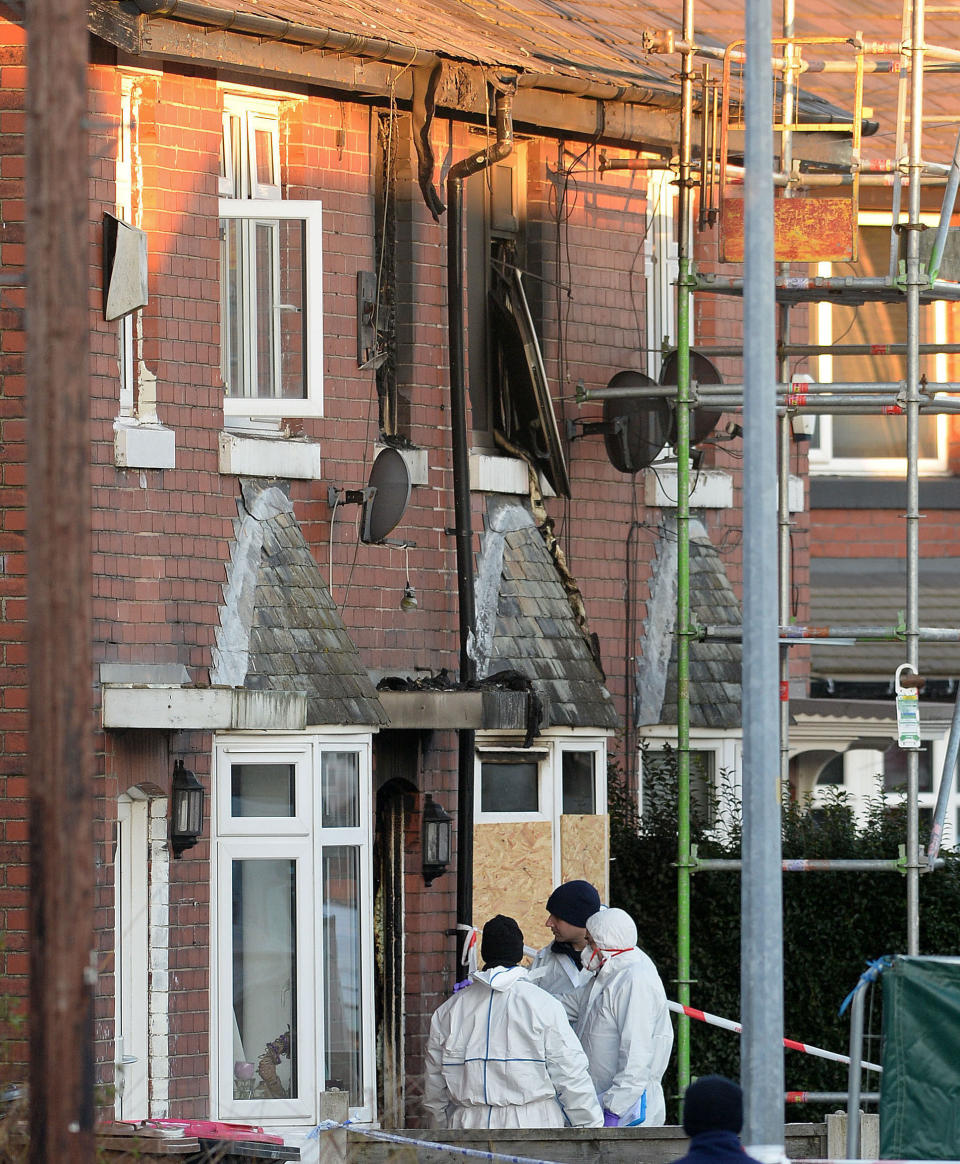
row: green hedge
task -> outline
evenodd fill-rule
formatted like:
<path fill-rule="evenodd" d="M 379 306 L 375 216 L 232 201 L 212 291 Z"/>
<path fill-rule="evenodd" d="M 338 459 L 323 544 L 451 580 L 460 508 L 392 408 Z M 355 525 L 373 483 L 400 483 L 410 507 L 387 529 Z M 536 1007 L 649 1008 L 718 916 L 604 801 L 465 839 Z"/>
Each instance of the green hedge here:
<path fill-rule="evenodd" d="M 906 953 L 906 882 L 899 872 L 870 873 L 787 873 L 783 879 L 785 1036 L 845 1055 L 849 1044 L 849 1012 L 839 1018 L 838 1009 L 868 963 L 884 954 Z M 677 829 L 675 763 L 659 764 L 642 821 L 617 769 L 611 769 L 609 784 L 611 827 L 611 904 L 626 909 L 637 921 L 640 944 L 656 962 L 670 998 L 676 1001 Z M 702 871 L 692 877 L 691 896 L 691 1005 L 726 1018 L 740 1020 L 740 874 Z M 831 788 L 823 805 L 792 805 L 783 812 L 783 857 L 808 858 L 896 858 L 906 835 L 904 806 L 890 808 L 877 798 L 863 824 L 858 824 L 843 791 Z M 920 953 L 950 955 L 960 954 L 960 857 L 945 851 L 946 867 L 920 879 Z M 693 1020 L 691 1032 L 691 1073 L 695 1077 L 712 1071 L 739 1078 L 739 1037 Z M 789 1050 L 785 1054 L 787 1090 L 846 1091 L 847 1066 Z M 739 857 L 739 807 L 728 790 L 720 803 L 734 806 L 725 823 L 728 839 L 724 844 L 712 839 L 696 813 L 691 822 L 691 837 L 702 857 Z M 867 1002 L 864 1058 L 879 1062 L 880 992 L 872 989 Z M 788 1120 L 823 1119 L 824 1105 L 787 1106 Z M 675 1054 L 664 1083 L 668 1097 L 677 1097 Z M 879 1078 L 870 1072 L 863 1077 L 863 1090 L 878 1090 Z M 678 1106 L 668 1102 L 668 1119 L 677 1118 Z"/>

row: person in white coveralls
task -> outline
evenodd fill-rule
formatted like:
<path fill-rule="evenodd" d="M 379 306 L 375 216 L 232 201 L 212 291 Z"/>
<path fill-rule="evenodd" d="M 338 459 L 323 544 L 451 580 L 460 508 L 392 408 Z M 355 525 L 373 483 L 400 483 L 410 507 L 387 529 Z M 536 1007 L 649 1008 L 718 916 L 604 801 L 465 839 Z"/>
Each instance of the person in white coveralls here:
<path fill-rule="evenodd" d="M 583 953 L 584 971 L 595 975 L 588 991 L 574 991 L 564 996 L 564 1003 L 588 1059 L 591 1078 L 604 1111 L 604 1126 L 661 1126 L 665 1121 L 665 1103 L 661 1082 L 673 1046 L 673 1029 L 664 988 L 653 961 L 637 945 L 637 928 L 631 917 L 620 908 L 600 909 L 586 921 L 587 945 Z"/>
<path fill-rule="evenodd" d="M 423 1105 L 436 1128 L 527 1128 L 603 1126 L 603 1116 L 588 1070 L 586 1057 L 571 1028 L 561 1003 L 527 979 L 527 971 L 519 965 L 523 955 L 523 936 L 515 920 L 498 914 L 483 926 L 480 954 L 485 968 L 472 973 L 470 983 L 442 1004 L 432 1016 L 427 1047 Z"/>
<path fill-rule="evenodd" d="M 546 925 L 554 935 L 554 942 L 538 951 L 530 967 L 530 977 L 540 987 L 557 997 L 561 997 L 581 984 L 581 956 L 586 944 L 586 922 L 601 906 L 599 894 L 595 887 L 585 880 L 574 880 L 558 885 L 546 902 L 547 918 Z"/>

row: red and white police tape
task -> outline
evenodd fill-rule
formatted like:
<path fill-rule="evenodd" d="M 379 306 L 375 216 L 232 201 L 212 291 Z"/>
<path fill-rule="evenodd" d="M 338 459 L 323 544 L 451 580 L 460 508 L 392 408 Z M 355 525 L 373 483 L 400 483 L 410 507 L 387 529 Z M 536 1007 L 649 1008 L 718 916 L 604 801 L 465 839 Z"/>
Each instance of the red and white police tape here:
<path fill-rule="evenodd" d="M 741 1024 L 692 1007 L 687 1007 L 668 1000 L 667 1007 L 676 1013 L 684 1014 L 699 1021 L 738 1033 L 743 1032 Z M 785 1047 L 818 1057 L 846 1064 L 850 1063 L 849 1057 L 812 1046 L 792 1039 L 784 1038 L 782 1043 Z M 861 1060 L 861 1068 L 882 1072 L 882 1066 Z"/>

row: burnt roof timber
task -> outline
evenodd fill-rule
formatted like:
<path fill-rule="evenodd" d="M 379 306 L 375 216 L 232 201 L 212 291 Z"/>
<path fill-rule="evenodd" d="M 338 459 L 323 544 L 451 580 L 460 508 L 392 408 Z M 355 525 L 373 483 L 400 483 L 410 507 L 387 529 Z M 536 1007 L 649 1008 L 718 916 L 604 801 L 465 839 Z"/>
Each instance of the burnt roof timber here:
<path fill-rule="evenodd" d="M 145 15 L 115 0 L 88 0 L 89 31 L 130 57 L 155 62 L 202 64 L 288 84 L 301 84 L 337 92 L 347 91 L 362 99 L 387 102 L 392 94 L 401 105 L 410 104 L 414 80 L 408 67 L 397 73 L 400 61 L 388 62 L 337 49 L 327 51 L 290 40 L 271 40 L 249 33 L 206 27 L 169 17 Z M 620 86 L 555 74 L 520 73 L 512 110 L 516 130 L 581 139 L 622 148 L 676 151 L 680 131 L 679 92 L 648 85 Z M 485 67 L 446 60 L 422 51 L 417 57 L 417 67 L 432 67 L 438 63 L 457 73 L 455 82 L 438 86 L 437 112 L 462 116 L 483 124 L 487 115 Z M 850 140 L 837 134 L 803 134 L 803 158 L 844 165 L 850 158 Z M 731 133 L 731 148 L 735 152 L 742 147 Z M 692 134 L 697 139 L 699 119 L 695 113 Z"/>

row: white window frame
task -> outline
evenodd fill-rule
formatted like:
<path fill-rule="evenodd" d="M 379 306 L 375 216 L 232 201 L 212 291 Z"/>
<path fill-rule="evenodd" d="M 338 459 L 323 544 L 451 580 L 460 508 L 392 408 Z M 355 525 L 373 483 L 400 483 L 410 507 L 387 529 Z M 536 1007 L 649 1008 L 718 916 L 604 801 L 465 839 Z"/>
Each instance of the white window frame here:
<path fill-rule="evenodd" d="M 373 1007 L 372 822 L 371 736 L 334 730 L 300 735 L 221 736 L 214 742 L 213 819 L 216 825 L 212 866 L 211 1069 L 211 1104 L 216 1118 L 270 1125 L 313 1125 L 320 1119 L 318 1094 L 324 1085 L 317 1068 L 324 1063 L 324 1033 L 322 928 L 316 920 L 322 916 L 322 855 L 324 847 L 351 846 L 358 850 L 360 1041 L 363 1102 L 350 1108 L 350 1119 L 365 1123 L 376 1119 L 375 1033 Z M 233 1097 L 232 884 L 232 861 L 289 858 L 298 862 L 296 903 L 297 963 L 298 1079 L 297 1098 L 239 1100 Z M 297 764 L 295 817 L 230 818 L 230 765 L 237 762 Z M 344 751 L 358 754 L 358 825 L 349 827 L 322 827 L 320 792 L 323 754 Z"/>
<path fill-rule="evenodd" d="M 904 802 L 906 793 L 883 792 L 883 752 L 873 749 L 853 748 L 843 752 L 843 783 L 830 785 L 814 784 L 812 801 L 815 805 L 833 788 L 841 788 L 847 793 L 851 807 L 859 821 L 864 819 L 869 801 L 882 797 L 885 804 L 895 806 Z M 946 734 L 931 728 L 921 730 L 922 746 L 930 751 L 931 769 L 931 787 L 929 791 L 917 791 L 917 810 L 929 810 L 931 815 L 935 812 L 947 743 Z M 960 846 L 958 831 L 958 814 L 960 810 L 960 792 L 954 775 L 944 825 L 943 848 L 955 848 Z M 891 747 L 896 742 L 891 739 Z"/>
<path fill-rule="evenodd" d="M 306 367 L 303 398 L 239 396 L 224 394 L 224 415 L 227 425 L 235 426 L 249 420 L 255 426 L 284 419 L 323 416 L 323 295 L 322 272 L 322 204 L 316 200 L 283 200 L 281 178 L 279 102 L 243 93 L 227 92 L 223 94 L 222 131 L 222 171 L 218 179 L 219 219 L 239 219 L 252 223 L 300 220 L 305 223 L 305 289 L 304 318 Z M 258 133 L 268 140 L 275 183 L 257 182 Z M 221 370 L 226 384 L 226 333 L 225 280 L 221 276 Z M 285 305 L 274 302 L 274 335 L 280 340 L 279 314 Z M 276 343 L 274 382 L 279 383 L 280 342 Z M 255 334 L 249 320 L 242 330 L 247 335 Z M 256 296 L 251 294 L 249 302 L 255 306 Z M 235 144 L 233 126 L 238 127 Z"/>
<path fill-rule="evenodd" d="M 647 232 L 644 244 L 644 276 L 646 282 L 648 374 L 656 381 L 663 361 L 662 353 L 664 342 L 670 348 L 676 346 L 676 286 L 678 275 L 678 244 L 676 234 L 676 215 L 674 179 L 669 171 L 651 171 L 648 175 L 646 191 L 647 209 Z"/>
<path fill-rule="evenodd" d="M 552 820 L 554 815 L 554 786 L 550 779 L 549 749 L 541 744 L 525 748 L 515 742 L 503 745 L 478 741 L 476 748 L 475 770 L 474 817 L 476 822 L 493 823 L 499 822 L 515 823 Z M 538 810 L 530 812 L 498 812 L 484 811 L 482 807 L 482 771 L 484 763 L 497 763 L 491 758 L 492 754 L 509 755 L 519 763 L 535 763 L 537 767 L 537 786 Z"/>
<path fill-rule="evenodd" d="M 222 130 L 222 152 L 223 170 L 219 177 L 218 190 L 221 197 L 232 199 L 258 199 L 277 200 L 282 197 L 280 180 L 279 119 L 279 102 L 226 92 L 223 97 Z M 276 184 L 263 184 L 257 182 L 257 131 L 270 135 L 273 171 L 278 180 Z M 235 181 L 236 168 L 234 155 L 232 125 L 238 125 L 240 184 L 239 189 Z"/>
<path fill-rule="evenodd" d="M 133 134 L 132 130 L 134 77 L 121 76 L 120 122 L 116 168 L 116 215 L 124 221 L 133 224 Z M 120 318 L 118 326 L 119 402 L 119 417 L 132 417 L 136 416 L 136 363 L 134 319 L 140 312 L 130 312 Z"/>
<path fill-rule="evenodd" d="M 318 201 L 272 201 L 248 199 L 231 200 L 221 199 L 219 205 L 219 219 L 271 222 L 282 220 L 302 221 L 305 225 L 305 321 L 306 395 L 301 398 L 224 396 L 224 415 L 229 416 L 278 418 L 323 416 L 323 314 L 322 259 L 322 204 Z M 274 312 L 283 311 L 283 304 L 274 303 Z M 221 338 L 221 348 L 225 359 L 227 346 Z M 226 325 L 223 319 L 221 325 L 222 332 Z"/>
<path fill-rule="evenodd" d="M 550 822 L 552 829 L 553 881 L 558 882 L 561 876 L 561 838 L 560 821 L 563 814 L 562 760 L 565 752 L 586 752 L 594 755 L 594 790 L 595 812 L 589 815 L 604 816 L 608 813 L 607 792 L 607 737 L 595 732 L 581 735 L 572 730 L 568 733 L 540 737 L 530 749 L 525 749 L 515 741 L 504 743 L 501 737 L 495 739 L 478 736 L 475 756 L 474 823 L 522 823 L 531 821 Z M 539 810 L 534 813 L 515 813 L 483 811 L 481 804 L 482 764 L 491 753 L 515 753 L 518 763 L 527 760 L 538 763 L 538 792 Z"/>
<path fill-rule="evenodd" d="M 724 800 L 723 793 L 728 791 L 736 798 L 742 797 L 742 735 L 739 729 L 725 732 L 708 729 L 691 728 L 689 746 L 691 751 L 712 754 L 714 789 L 716 800 L 716 817 L 709 831 L 711 835 L 719 837 L 724 833 L 729 811 L 733 806 Z M 669 746 L 676 754 L 677 744 L 676 727 L 660 728 L 643 728 L 642 744 L 646 744 L 649 751 L 658 752 Z M 641 819 L 643 814 L 643 749 L 638 746 L 637 759 L 637 808 Z M 722 775 L 730 775 L 730 785 L 724 786 L 721 782 Z"/>
<path fill-rule="evenodd" d="M 557 817 L 568 814 L 563 814 L 563 755 L 568 752 L 591 753 L 594 758 L 594 796 L 595 806 L 593 815 L 604 815 L 607 811 L 606 739 L 593 737 L 570 737 L 556 740 L 554 764 L 556 772 L 555 777 Z"/>
<path fill-rule="evenodd" d="M 859 476 L 904 476 L 907 468 L 907 458 L 873 458 L 833 457 L 833 415 L 822 414 L 818 416 L 817 439 L 809 446 L 809 461 L 811 474 Z M 918 459 L 918 471 L 925 476 L 945 475 L 949 474 L 947 415 L 936 414 L 936 424 L 938 457 Z M 841 305 L 827 300 L 816 304 L 816 343 L 828 346 L 834 342 L 833 308 Z M 947 342 L 949 322 L 946 301 L 940 301 L 922 310 L 934 312 L 934 342 Z M 875 211 L 861 211 L 858 217 L 858 227 L 891 227 L 891 213 Z M 834 380 L 834 357 L 829 353 L 816 358 L 817 381 L 825 386 Z M 934 357 L 935 379 L 938 383 L 946 382 L 948 377 L 947 356 L 941 353 Z M 817 263 L 817 276 L 830 277 L 833 272 L 833 263 Z M 933 214 L 922 214 L 919 220 L 928 227 L 937 227 L 940 218 Z M 906 216 L 901 213 L 901 221 L 906 221 Z"/>

